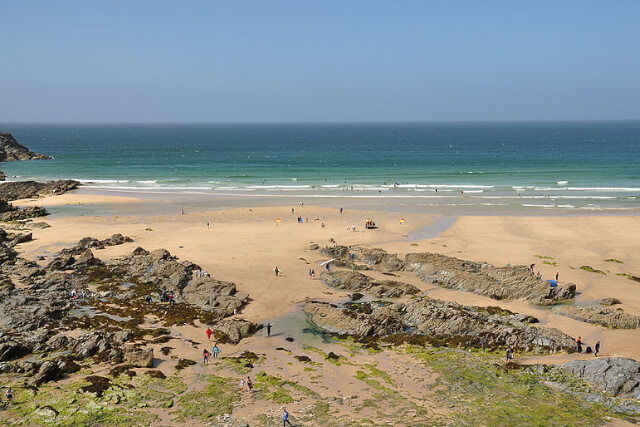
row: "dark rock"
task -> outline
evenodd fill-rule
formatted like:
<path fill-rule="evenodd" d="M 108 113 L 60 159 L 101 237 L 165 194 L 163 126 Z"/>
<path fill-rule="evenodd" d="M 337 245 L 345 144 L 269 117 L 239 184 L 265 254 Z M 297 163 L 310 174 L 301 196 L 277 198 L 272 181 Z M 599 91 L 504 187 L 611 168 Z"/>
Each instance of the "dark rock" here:
<path fill-rule="evenodd" d="M 45 216 L 49 214 L 44 208 L 36 206 L 29 207 L 21 208 L 2 213 L 0 215 L 0 221 L 6 222 L 17 221 L 38 217 Z"/>
<path fill-rule="evenodd" d="M 603 298 L 600 302 L 601 305 L 609 306 L 613 305 L 622 304 L 622 302 L 617 298 L 611 297 L 607 297 L 609 298 Z"/>
<path fill-rule="evenodd" d="M 0 199 L 8 201 L 31 198 L 48 195 L 58 195 L 77 188 L 79 182 L 71 180 L 59 180 L 57 181 L 50 181 L 45 183 L 41 183 L 33 181 L 17 181 L 0 183 Z"/>
<path fill-rule="evenodd" d="M 94 394 L 98 398 L 103 396 L 104 392 L 111 386 L 111 382 L 109 378 L 98 376 L 88 376 L 83 379 L 90 384 L 79 388 L 81 392 Z"/>
<path fill-rule="evenodd" d="M 162 371 L 156 370 L 150 370 L 145 372 L 145 375 L 147 375 L 153 378 L 160 379 L 164 379 L 167 377 L 166 376 Z"/>
<path fill-rule="evenodd" d="M 52 159 L 52 157 L 50 156 L 38 154 L 33 152 L 26 147 L 16 141 L 16 139 L 9 133 L 0 133 L 0 162 L 23 160 L 40 159 Z"/>
<path fill-rule="evenodd" d="M 44 383 L 61 379 L 64 375 L 63 371 L 59 367 L 55 362 L 51 361 L 47 361 L 42 364 L 34 380 L 35 385 L 38 386 Z"/>
<path fill-rule="evenodd" d="M 177 370 L 182 370 L 189 366 L 195 365 L 196 363 L 195 361 L 188 359 L 186 359 L 180 358 L 175 368 Z"/>
<path fill-rule="evenodd" d="M 335 360 L 339 360 L 340 356 L 335 354 L 336 353 L 330 352 L 326 355 L 326 359 Z"/>
<path fill-rule="evenodd" d="M 312 361 L 308 356 L 302 355 L 298 355 L 293 357 L 298 360 L 300 362 L 304 363 L 308 363 Z"/>

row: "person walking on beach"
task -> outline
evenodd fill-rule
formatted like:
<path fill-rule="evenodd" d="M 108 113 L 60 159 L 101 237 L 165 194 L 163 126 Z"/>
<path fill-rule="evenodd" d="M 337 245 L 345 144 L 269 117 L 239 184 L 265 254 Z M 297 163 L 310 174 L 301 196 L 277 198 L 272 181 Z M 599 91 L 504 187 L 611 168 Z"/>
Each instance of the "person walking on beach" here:
<path fill-rule="evenodd" d="M 208 364 L 209 358 L 211 355 L 211 354 L 206 347 L 203 351 L 203 365 L 204 365 Z"/>
<path fill-rule="evenodd" d="M 152 299 L 151 295 L 147 295 L 146 300 L 146 301 L 148 304 L 148 306 L 151 306 L 152 304 Z"/>
<path fill-rule="evenodd" d="M 343 212 L 343 208 L 341 206 L 340 210 L 340 214 L 344 213 Z"/>
<path fill-rule="evenodd" d="M 312 280 L 315 279 L 315 270 L 313 269 L 311 269 L 311 276 Z"/>
<path fill-rule="evenodd" d="M 253 386 L 253 384 L 251 379 L 248 375 L 246 382 L 248 391 L 251 392 L 252 392 Z"/>
<path fill-rule="evenodd" d="M 600 341 L 596 341 L 598 342 L 595 345 L 595 349 L 594 353 L 595 357 L 598 357 L 598 355 L 600 351 Z"/>
<path fill-rule="evenodd" d="M 280 275 L 279 274 L 280 271 L 277 266 L 275 266 L 274 271 L 276 277 Z"/>
<path fill-rule="evenodd" d="M 513 347 L 509 346 L 506 351 L 506 362 L 513 360 Z"/>
<path fill-rule="evenodd" d="M 267 323 L 266 327 L 267 331 L 267 336 L 270 337 L 272 327 L 271 323 Z"/>
<path fill-rule="evenodd" d="M 578 353 L 582 353 L 582 342 L 581 337 L 580 335 L 576 341 L 577 347 L 577 351 Z"/>
<path fill-rule="evenodd" d="M 213 333 L 211 329 L 208 327 L 205 332 L 208 338 L 208 340 L 210 340 L 212 333 Z"/>
<path fill-rule="evenodd" d="M 283 411 L 283 427 L 286 427 L 287 424 L 290 424 L 288 425 L 293 427 L 293 426 L 289 420 L 289 414 L 286 408 L 284 408 Z"/>
<path fill-rule="evenodd" d="M 556 272 L 555 279 L 557 282 L 559 279 L 559 274 L 560 273 Z"/>
<path fill-rule="evenodd" d="M 5 394 L 5 396 L 7 400 L 7 404 L 9 404 L 12 402 L 13 396 L 13 391 L 11 386 L 9 386 Z"/>
<path fill-rule="evenodd" d="M 212 349 L 213 353 L 213 358 L 216 359 L 218 358 L 218 354 L 220 353 L 220 349 L 217 345 L 217 343 L 214 343 L 214 345 Z"/>
<path fill-rule="evenodd" d="M 291 213 L 294 214 L 295 210 L 294 208 L 291 208 Z"/>
<path fill-rule="evenodd" d="M 243 377 L 240 382 L 240 387 L 243 392 L 245 389 L 245 381 Z"/>

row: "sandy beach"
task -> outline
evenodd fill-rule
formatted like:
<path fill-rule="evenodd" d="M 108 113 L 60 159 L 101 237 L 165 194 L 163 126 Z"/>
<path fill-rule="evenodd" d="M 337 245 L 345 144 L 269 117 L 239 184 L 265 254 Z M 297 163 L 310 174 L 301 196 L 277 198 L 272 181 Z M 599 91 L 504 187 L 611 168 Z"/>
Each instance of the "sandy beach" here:
<path fill-rule="evenodd" d="M 39 205 L 66 209 L 44 219 L 51 227 L 33 230 L 33 240 L 19 245 L 22 257 L 43 263 L 56 252 L 87 236 L 103 239 L 117 232 L 132 238 L 133 242 L 93 251 L 97 257 L 107 260 L 129 254 L 137 247 L 153 250 L 164 247 L 180 259 L 197 263 L 215 279 L 234 282 L 240 292 L 250 295 L 250 303 L 234 316 L 261 324 L 272 323 L 274 336 L 267 338 L 264 330 L 236 345 L 223 345 L 223 360 L 250 351 L 260 355 L 261 365 L 239 371 L 227 362 L 189 367 L 180 374 L 190 390 L 204 386 L 201 374 L 214 373 L 240 380 L 238 372 L 255 377 L 259 371 L 278 375 L 323 396 L 338 396 L 352 406 L 374 395 L 376 388 L 356 380 L 366 365 L 385 372 L 391 385 L 402 388 L 403 398 L 423 408 L 411 416 L 419 418 L 428 413 L 430 417 L 446 416 L 449 411 L 438 403 L 426 404 L 423 386 L 441 376 L 400 352 L 367 353 L 302 332 L 306 323 L 299 304 L 309 300 L 336 302 L 348 300 L 350 292 L 330 288 L 319 278 L 326 257 L 308 247 L 314 243 L 323 246 L 333 242 L 354 247 L 381 248 L 401 256 L 413 252 L 433 252 L 498 266 L 536 263 L 534 270 L 547 279 L 559 274 L 559 281 L 577 284 L 576 305 L 592 303 L 606 297 L 620 297 L 625 313 L 640 314 L 639 284 L 615 273 L 640 273 L 638 242 L 630 236 L 640 235 L 640 216 L 448 216 L 397 210 L 364 210 L 348 207 L 343 210 L 303 203 L 279 206 L 205 207 L 166 215 L 166 205 L 159 214 L 130 215 L 137 205 L 152 205 L 158 201 L 131 197 L 70 193 L 60 196 L 17 202 L 17 206 Z M 539 326 L 556 328 L 573 337 L 581 336 L 586 345 L 602 342 L 602 355 L 640 358 L 636 329 L 611 329 L 575 320 L 521 300 L 497 300 L 467 292 L 452 290 L 424 282 L 408 272 L 397 272 L 398 280 L 417 286 L 422 294 L 433 298 L 481 307 L 498 307 L 539 318 Z M 173 326 L 170 344 L 152 344 L 158 369 L 171 376 L 179 359 L 201 360 L 203 346 L 211 345 L 203 334 L 206 326 L 196 321 L 193 325 Z M 235 406 L 234 416 L 254 420 L 263 416 L 276 418 L 283 404 L 262 401 L 256 406 L 253 395 L 244 395 Z M 561 353 L 549 355 L 515 355 L 519 364 L 555 364 L 577 359 L 592 359 L 594 355 Z M 96 215 L 74 215 L 73 206 L 127 206 L 126 210 Z M 300 417 L 311 412 L 312 397 L 297 396 L 289 407 Z M 393 412 L 361 409 L 358 418 L 373 418 L 382 423 Z M 331 407 L 334 418 L 351 417 L 351 406 Z M 161 424 L 180 424 L 173 415 L 154 410 Z M 349 358 L 353 362 L 333 364 L 325 361 L 328 352 Z M 366 231 L 362 225 L 367 218 L 373 218 L 379 228 Z M 299 364 L 293 357 L 303 354 L 310 358 L 312 365 Z M 586 265 L 605 271 L 606 275 L 579 269 Z M 382 274 L 371 270 L 370 277 L 384 279 Z M 319 274 L 313 280 L 308 275 L 310 267 Z M 624 425 L 625 421 L 614 419 L 610 425 Z M 171 351 L 165 357 L 161 350 L 168 345 Z M 606 262 L 615 258 L 622 263 Z M 273 273 L 277 265 L 280 275 Z"/>

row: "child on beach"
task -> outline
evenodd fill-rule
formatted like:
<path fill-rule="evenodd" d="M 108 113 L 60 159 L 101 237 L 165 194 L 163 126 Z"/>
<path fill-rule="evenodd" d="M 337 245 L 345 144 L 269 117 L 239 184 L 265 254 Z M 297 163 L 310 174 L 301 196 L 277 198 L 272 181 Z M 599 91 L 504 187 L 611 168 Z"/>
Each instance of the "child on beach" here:
<path fill-rule="evenodd" d="M 205 348 L 203 351 L 203 363 L 204 365 L 208 364 L 209 358 L 211 355 L 211 353 Z"/>
<path fill-rule="evenodd" d="M 218 358 L 218 354 L 220 353 L 220 349 L 217 345 L 217 343 L 215 343 L 212 350 L 213 352 L 213 358 L 216 359 Z"/>
<path fill-rule="evenodd" d="M 253 386 L 253 384 L 251 379 L 248 375 L 246 383 L 247 384 L 247 388 L 249 392 L 252 392 Z"/>

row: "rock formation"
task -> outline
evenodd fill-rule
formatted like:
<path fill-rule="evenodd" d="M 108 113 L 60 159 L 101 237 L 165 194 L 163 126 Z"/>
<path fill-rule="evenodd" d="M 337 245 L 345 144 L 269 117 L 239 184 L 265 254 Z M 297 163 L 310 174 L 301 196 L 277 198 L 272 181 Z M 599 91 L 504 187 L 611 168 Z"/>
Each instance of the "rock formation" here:
<path fill-rule="evenodd" d="M 418 288 L 412 285 L 400 282 L 388 280 L 378 281 L 358 272 L 346 271 L 335 271 L 323 274 L 324 280 L 330 287 L 352 291 L 361 292 L 366 292 L 380 298 L 390 298 L 399 297 L 405 295 L 413 295 L 421 292 Z"/>
<path fill-rule="evenodd" d="M 515 266 L 497 267 L 484 263 L 468 261 L 433 253 L 417 253 L 406 255 L 405 259 L 406 263 L 405 270 L 411 271 L 424 281 L 448 288 L 470 292 L 486 296 L 498 300 L 523 298 L 534 304 L 547 305 L 554 304 L 562 300 L 574 298 L 576 288 L 575 284 L 563 284 L 551 289 L 549 282 L 536 278 L 526 266 Z"/>
<path fill-rule="evenodd" d="M 564 363 L 559 366 L 560 370 L 577 376 L 592 384 L 597 388 L 617 396 L 622 395 L 640 399 L 640 362 L 631 359 L 618 357 L 608 357 L 589 360 L 577 360 Z"/>
<path fill-rule="evenodd" d="M 564 350 L 571 351 L 575 348 L 575 342 L 573 338 L 553 328 L 540 328 L 529 325 L 537 319 L 496 308 L 473 307 L 427 298 L 422 298 L 416 301 L 379 306 L 375 304 L 355 304 L 345 307 L 327 303 L 311 302 L 305 304 L 304 311 L 311 315 L 311 320 L 319 327 L 329 332 L 359 337 L 378 337 L 393 341 L 393 336 L 406 335 L 409 342 L 422 340 L 435 345 L 499 348 L 511 345 L 518 349 L 529 351 L 544 352 Z"/>
<path fill-rule="evenodd" d="M 625 313 L 622 308 L 615 309 L 596 306 L 588 307 L 565 306 L 554 307 L 552 311 L 557 314 L 560 314 L 578 320 L 611 328 L 630 329 L 635 329 L 640 327 L 640 316 Z"/>
<path fill-rule="evenodd" d="M 72 180 L 60 180 L 56 181 L 51 181 L 44 183 L 33 181 L 17 181 L 0 183 L 0 199 L 8 201 L 30 198 L 35 198 L 40 196 L 53 195 L 58 195 L 77 188 L 79 182 Z"/>
<path fill-rule="evenodd" d="M 576 285 L 569 283 L 551 287 L 549 282 L 536 278 L 527 266 L 514 266 L 496 267 L 489 264 L 469 261 L 434 253 L 409 253 L 402 261 L 396 254 L 389 254 L 382 249 L 354 248 L 338 245 L 318 248 L 323 255 L 337 259 L 336 265 L 359 269 L 376 269 L 384 272 L 407 271 L 415 273 L 421 280 L 447 288 L 480 294 L 497 300 L 522 298 L 539 305 L 552 305 L 562 300 L 575 298 Z"/>
<path fill-rule="evenodd" d="M 200 267 L 187 261 L 180 261 L 163 248 L 152 252 L 138 248 L 130 255 L 105 263 L 95 257 L 91 250 L 124 243 L 132 240 L 119 234 L 103 240 L 85 238 L 72 248 L 65 249 L 56 254 L 46 267 L 18 257 L 14 247 L 21 237 L 0 231 L 0 372 L 15 372 L 31 375 L 35 385 L 61 378 L 85 358 L 92 358 L 97 362 L 120 363 L 126 362 L 132 366 L 149 367 L 153 366 L 153 350 L 142 347 L 148 336 L 151 342 L 165 342 L 171 338 L 167 329 L 142 327 L 145 322 L 145 316 L 152 315 L 163 325 L 191 323 L 197 320 L 212 326 L 215 336 L 223 342 L 238 342 L 258 329 L 258 325 L 238 319 L 223 319 L 248 302 L 248 295 L 237 293 L 234 283 L 217 281 L 210 278 L 192 278 Z M 175 304 L 160 304 L 158 300 L 163 291 L 175 293 Z M 71 330 L 90 330 L 75 338 L 65 333 Z M 17 288 L 12 281 L 15 276 L 23 285 Z M 46 359 L 40 358 L 39 353 L 57 355 Z M 88 285 L 96 286 L 98 292 L 89 292 Z M 148 295 L 153 297 L 152 305 L 145 300 Z M 19 359 L 34 352 L 34 357 Z"/>
<path fill-rule="evenodd" d="M 17 142 L 13 136 L 9 133 L 0 133 L 0 162 L 21 160 L 42 159 L 52 159 L 52 157 L 50 156 L 38 154 L 33 152 L 26 147 Z"/>

